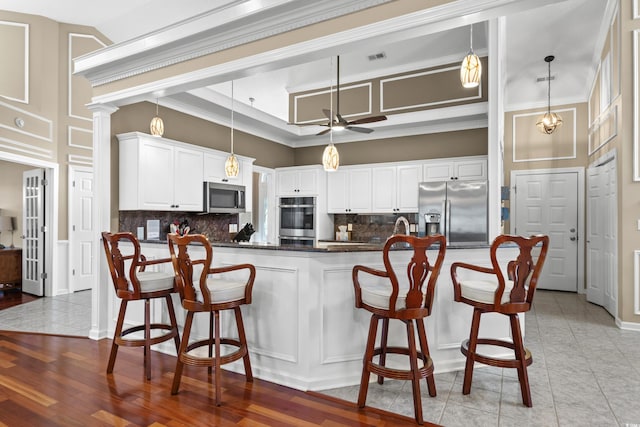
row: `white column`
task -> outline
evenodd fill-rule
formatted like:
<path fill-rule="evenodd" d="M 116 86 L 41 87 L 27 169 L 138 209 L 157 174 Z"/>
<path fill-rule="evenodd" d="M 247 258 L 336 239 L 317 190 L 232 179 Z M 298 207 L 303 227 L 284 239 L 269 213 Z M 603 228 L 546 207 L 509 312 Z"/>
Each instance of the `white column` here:
<path fill-rule="evenodd" d="M 118 110 L 115 106 L 99 104 L 92 104 L 87 107 L 93 112 L 93 160 L 95 193 L 93 218 L 94 230 L 100 232 L 104 230 L 110 230 L 110 208 L 111 204 L 110 195 L 111 176 L 110 172 L 111 164 L 111 114 Z M 100 236 L 97 232 L 93 244 L 93 252 L 94 256 L 92 262 L 95 273 L 92 285 L 92 306 L 91 329 L 89 335 L 90 339 L 101 339 L 107 337 L 108 315 L 108 297 L 111 287 L 111 281 L 103 252 Z"/>
<path fill-rule="evenodd" d="M 505 47 L 506 40 L 505 21 L 504 16 L 489 20 L 488 43 L 488 150 L 489 211 L 489 240 L 491 241 L 500 234 L 501 218 L 501 187 L 504 182 L 504 164 L 503 160 L 504 142 L 504 93 L 506 68 Z"/>

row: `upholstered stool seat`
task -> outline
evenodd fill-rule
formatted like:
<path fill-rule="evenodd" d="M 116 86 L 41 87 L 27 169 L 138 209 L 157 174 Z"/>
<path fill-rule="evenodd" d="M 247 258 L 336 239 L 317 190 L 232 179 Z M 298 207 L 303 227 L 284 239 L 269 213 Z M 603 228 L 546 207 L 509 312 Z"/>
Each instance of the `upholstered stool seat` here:
<path fill-rule="evenodd" d="M 436 396 L 436 389 L 433 374 L 434 367 L 429 351 L 424 323 L 424 318 L 431 314 L 436 282 L 444 259 L 446 244 L 445 237 L 440 235 L 421 238 L 403 235 L 394 235 L 386 241 L 382 254 L 385 270 L 380 270 L 360 265 L 354 266 L 352 272 L 355 295 L 355 305 L 372 313 L 364 358 L 358 402 L 360 408 L 365 406 L 369 383 L 370 374 L 378 375 L 378 383 L 382 384 L 385 377 L 400 380 L 410 380 L 412 384 L 415 418 L 419 424 L 423 424 L 422 405 L 420 394 L 420 379 L 426 379 L 430 396 Z M 403 252 L 409 260 L 403 268 L 406 272 L 407 286 L 401 286 L 390 258 L 390 250 L 398 243 L 408 246 L 411 250 Z M 407 347 L 387 346 L 390 318 L 404 323 L 406 328 Z M 391 368 L 386 366 L 386 354 L 402 355 L 408 358 L 407 369 Z M 382 332 L 379 347 L 375 347 L 378 325 L 382 320 Z M 428 248 L 436 253 L 435 259 L 430 261 L 427 255 Z M 416 344 L 416 331 L 420 348 Z M 378 356 L 377 364 L 373 359 Z"/>
<path fill-rule="evenodd" d="M 533 360 L 530 351 L 524 347 L 519 318 L 519 314 L 530 310 L 537 283 L 545 260 L 549 242 L 548 236 L 532 236 L 528 238 L 520 236 L 501 235 L 496 238 L 490 248 L 491 267 L 477 266 L 461 262 L 454 262 L 451 267 L 451 273 L 455 300 L 472 306 L 473 312 L 470 337 L 461 343 L 461 351 L 466 357 L 465 372 L 463 384 L 463 394 L 470 394 L 474 364 L 478 362 L 492 366 L 517 369 L 523 403 L 530 408 L 532 404 L 527 369 Z M 487 313 L 498 313 L 509 317 L 512 337 L 511 341 L 491 338 L 479 338 L 480 323 L 481 315 Z M 517 245 L 519 252 L 517 258 L 508 262 L 505 269 L 506 277 L 497 259 L 497 252 L 502 245 Z M 515 356 L 511 359 L 479 354 L 476 351 L 478 345 L 495 346 L 513 351 Z M 462 278 L 470 274 L 459 274 L 463 269 L 483 278 Z"/>
<path fill-rule="evenodd" d="M 116 294 L 121 300 L 110 356 L 106 372 L 112 374 L 119 346 L 134 347 L 144 347 L 144 369 L 147 380 L 151 379 L 151 368 L 150 364 L 151 346 L 174 338 L 176 352 L 180 345 L 179 333 L 171 295 L 176 292 L 174 275 L 171 269 L 164 271 L 159 270 L 153 271 L 146 270 L 147 266 L 154 268 L 162 264 L 171 264 L 171 258 L 148 260 L 141 253 L 139 242 L 133 234 L 128 232 L 116 233 L 102 232 L 102 238 L 106 257 Z M 124 329 L 124 324 L 128 301 L 144 300 L 144 324 L 136 325 Z M 150 307 L 150 300 L 160 298 L 165 300 L 170 323 L 151 322 Z M 123 254 L 121 242 L 127 242 L 132 245 L 132 249 Z M 143 338 L 134 338 L 133 334 L 143 332 Z M 158 335 L 151 332 L 162 332 Z"/>

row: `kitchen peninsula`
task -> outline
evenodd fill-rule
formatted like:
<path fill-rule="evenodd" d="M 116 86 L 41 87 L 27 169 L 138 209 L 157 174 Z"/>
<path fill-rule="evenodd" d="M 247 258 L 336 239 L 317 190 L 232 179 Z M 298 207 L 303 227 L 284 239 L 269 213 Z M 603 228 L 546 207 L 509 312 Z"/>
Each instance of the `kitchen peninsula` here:
<path fill-rule="evenodd" d="M 242 307 L 254 375 L 259 378 L 302 390 L 321 390 L 359 383 L 369 322 L 369 313 L 355 308 L 351 273 L 354 265 L 361 264 L 382 269 L 382 245 L 341 245 L 331 244 L 306 248 L 260 244 L 214 243 L 214 267 L 242 263 L 252 263 L 257 269 L 252 305 Z M 433 314 L 425 321 L 430 348 L 436 372 L 456 370 L 463 367 L 464 359 L 459 349 L 461 341 L 468 337 L 471 318 L 471 311 L 468 306 L 454 302 L 449 270 L 451 263 L 463 260 L 474 264 L 490 266 L 488 246 L 448 248 L 437 286 Z M 502 319 L 488 316 L 483 318 L 482 333 L 488 337 L 509 338 L 509 324 Z M 149 258 L 162 258 L 168 255 L 167 244 L 143 242 L 141 251 Z M 392 252 L 392 260 L 398 274 L 402 275 L 412 251 L 400 249 Z M 208 316 L 196 317 L 192 334 L 199 336 L 206 335 Z M 405 343 L 394 338 L 403 336 L 402 326 L 390 323 L 390 345 Z M 235 328 L 232 318 L 223 313 L 222 331 L 233 335 Z M 512 259 L 515 249 L 508 248 L 498 251 L 502 259 Z M 159 302 L 152 312 L 163 319 L 167 316 Z M 237 362 L 227 366 L 232 370 L 243 372 L 243 366 Z M 176 351 L 170 345 L 157 347 L 170 355 Z M 184 313 L 177 307 L 178 324 L 184 324 Z M 241 275 L 228 274 L 228 278 L 242 279 Z M 202 249 L 194 245 L 190 250 L 196 253 Z M 117 304 L 117 299 L 113 295 L 109 304 Z M 177 295 L 175 305 L 181 307 Z M 389 356 L 389 365 L 395 361 Z"/>

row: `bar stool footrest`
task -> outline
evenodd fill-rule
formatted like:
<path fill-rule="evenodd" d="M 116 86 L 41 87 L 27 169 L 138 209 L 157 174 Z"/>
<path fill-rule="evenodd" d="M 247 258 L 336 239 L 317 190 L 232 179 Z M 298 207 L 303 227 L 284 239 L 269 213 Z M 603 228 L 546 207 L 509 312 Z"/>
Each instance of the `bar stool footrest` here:
<path fill-rule="evenodd" d="M 505 359 L 483 355 L 476 353 L 473 357 L 474 361 L 492 366 L 506 368 L 517 368 L 520 366 L 520 362 L 516 359 Z M 478 338 L 477 343 L 479 345 L 488 345 L 508 348 L 515 351 L 515 347 L 513 343 L 506 340 Z M 469 352 L 469 339 L 467 339 L 462 342 L 460 349 L 463 354 L 468 358 Z M 526 366 L 532 365 L 532 355 L 529 350 L 525 348 L 525 362 Z"/>
<path fill-rule="evenodd" d="M 203 347 L 215 346 L 215 343 L 207 339 L 197 341 L 188 345 L 185 353 L 180 354 L 180 359 L 184 364 L 192 366 L 212 366 L 210 367 L 221 366 L 233 362 L 242 358 L 248 354 L 248 350 L 247 347 L 242 345 L 239 340 L 227 338 L 220 338 L 220 344 L 223 345 L 232 346 L 237 348 L 235 351 L 221 356 L 218 360 L 215 357 L 199 356 L 188 354 L 192 350 Z"/>
<path fill-rule="evenodd" d="M 389 378 L 399 380 L 411 380 L 414 378 L 414 374 L 412 370 L 405 370 L 387 367 L 373 362 L 368 362 L 368 371 L 373 374 L 386 378 Z M 417 356 L 418 360 L 421 360 L 425 363 L 418 370 L 420 378 L 426 378 L 433 374 L 433 363 L 430 356 L 424 356 L 422 352 L 418 351 Z M 386 354 L 397 354 L 409 356 L 409 349 L 402 347 L 386 347 Z M 373 357 L 382 354 L 382 348 L 374 348 Z"/>

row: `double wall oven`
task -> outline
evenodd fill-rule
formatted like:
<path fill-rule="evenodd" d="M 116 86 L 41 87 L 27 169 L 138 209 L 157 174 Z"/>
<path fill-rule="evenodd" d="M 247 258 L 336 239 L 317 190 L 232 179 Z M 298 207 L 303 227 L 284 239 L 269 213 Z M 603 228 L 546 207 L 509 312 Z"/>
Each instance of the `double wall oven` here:
<path fill-rule="evenodd" d="M 282 245 L 313 246 L 316 238 L 316 205 L 314 197 L 283 197 L 279 199 L 279 243 Z"/>

